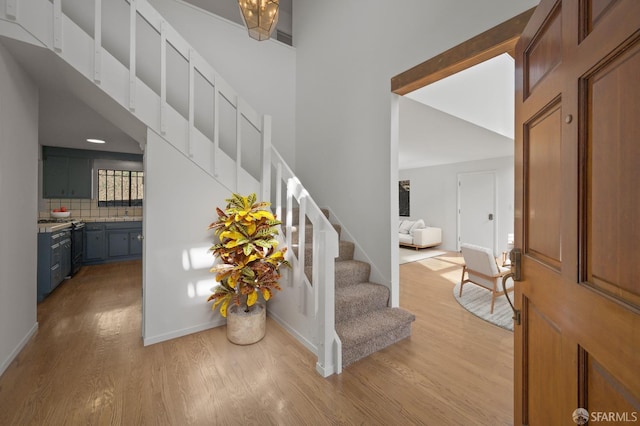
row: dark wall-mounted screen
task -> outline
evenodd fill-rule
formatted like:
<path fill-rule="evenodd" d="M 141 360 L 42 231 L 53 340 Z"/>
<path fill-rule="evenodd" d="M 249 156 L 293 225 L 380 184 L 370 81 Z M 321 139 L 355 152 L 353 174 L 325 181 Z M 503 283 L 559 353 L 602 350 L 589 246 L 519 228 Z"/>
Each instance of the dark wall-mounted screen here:
<path fill-rule="evenodd" d="M 399 216 L 410 216 L 410 180 L 399 181 Z"/>

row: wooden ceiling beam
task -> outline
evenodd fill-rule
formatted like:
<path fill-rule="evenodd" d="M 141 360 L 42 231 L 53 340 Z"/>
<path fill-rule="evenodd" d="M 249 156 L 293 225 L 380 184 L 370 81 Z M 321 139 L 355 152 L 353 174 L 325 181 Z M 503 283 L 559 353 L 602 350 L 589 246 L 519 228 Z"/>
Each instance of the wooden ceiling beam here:
<path fill-rule="evenodd" d="M 391 91 L 399 95 L 403 95 L 485 61 L 503 53 L 508 53 L 513 56 L 515 46 L 535 8 L 532 8 L 438 55 L 391 78 Z"/>

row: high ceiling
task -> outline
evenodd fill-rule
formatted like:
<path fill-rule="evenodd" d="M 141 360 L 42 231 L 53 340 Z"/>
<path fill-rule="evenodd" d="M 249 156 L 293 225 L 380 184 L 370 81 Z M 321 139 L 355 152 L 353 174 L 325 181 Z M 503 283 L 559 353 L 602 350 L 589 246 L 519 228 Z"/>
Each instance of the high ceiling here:
<path fill-rule="evenodd" d="M 399 169 L 406 169 L 513 155 L 514 115 L 514 61 L 511 56 L 504 54 L 494 58 L 408 94 L 400 101 L 400 118 Z"/>

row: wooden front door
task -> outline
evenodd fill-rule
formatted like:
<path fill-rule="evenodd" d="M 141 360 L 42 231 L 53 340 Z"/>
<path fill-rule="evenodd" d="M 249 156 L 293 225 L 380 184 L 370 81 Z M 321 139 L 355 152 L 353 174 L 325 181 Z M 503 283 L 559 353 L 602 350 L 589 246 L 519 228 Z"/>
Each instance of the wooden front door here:
<path fill-rule="evenodd" d="M 516 47 L 516 247 L 522 249 L 522 281 L 516 284 L 515 303 L 522 315 L 520 325 L 515 326 L 515 425 L 552 425 L 593 424 L 632 424 L 640 421 L 640 0 L 541 0 Z"/>

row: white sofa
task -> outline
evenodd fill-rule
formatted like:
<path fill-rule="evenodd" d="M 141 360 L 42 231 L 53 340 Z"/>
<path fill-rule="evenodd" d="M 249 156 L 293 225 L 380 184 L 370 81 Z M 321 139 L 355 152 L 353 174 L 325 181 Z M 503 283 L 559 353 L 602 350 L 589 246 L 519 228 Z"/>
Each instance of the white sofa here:
<path fill-rule="evenodd" d="M 442 244 L 442 233 L 440 228 L 426 226 L 424 220 L 420 219 L 416 221 L 406 220 L 399 220 L 399 242 L 400 246 L 407 246 L 417 249 L 436 246 Z"/>

